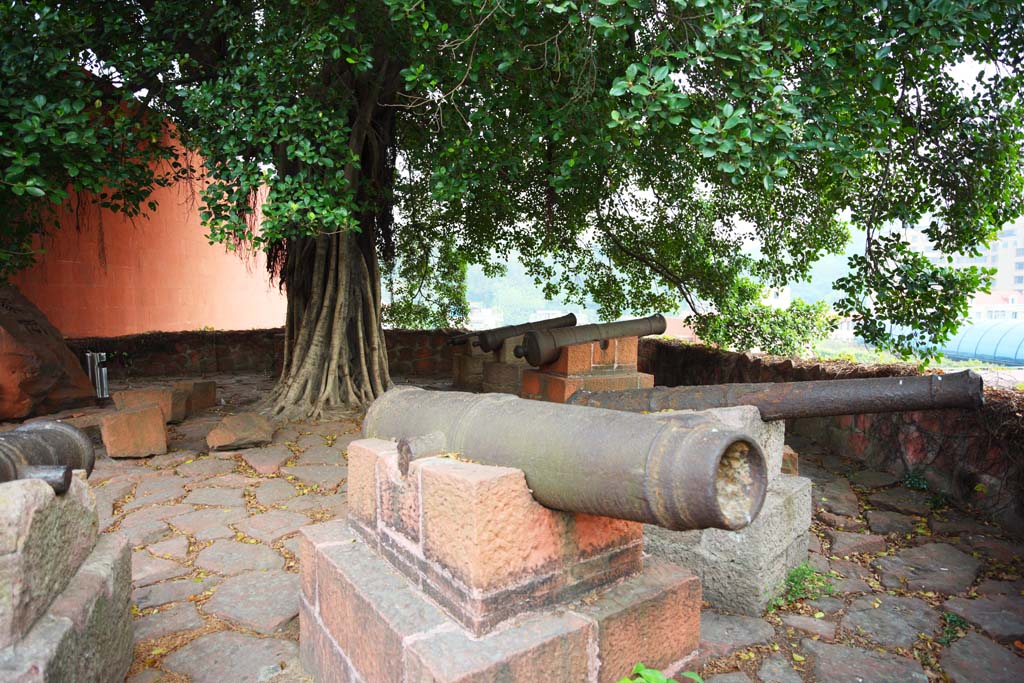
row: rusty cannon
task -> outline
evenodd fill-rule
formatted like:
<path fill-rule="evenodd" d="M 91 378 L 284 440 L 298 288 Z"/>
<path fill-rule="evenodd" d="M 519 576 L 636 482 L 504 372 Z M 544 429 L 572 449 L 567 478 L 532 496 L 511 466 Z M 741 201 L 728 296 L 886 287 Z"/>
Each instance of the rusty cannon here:
<path fill-rule="evenodd" d="M 363 424 L 363 436 L 399 440 L 400 470 L 408 472 L 408 459 L 455 451 L 472 462 L 521 469 L 536 501 L 549 508 L 654 524 L 673 530 L 716 528 L 733 530 L 745 527 L 757 517 L 764 500 L 767 484 L 765 457 L 754 438 L 700 415 L 652 416 L 527 400 L 510 395 L 428 391 L 408 386 L 385 391 L 370 407 Z"/>
<path fill-rule="evenodd" d="M 87 476 L 91 473 L 96 459 L 92 443 L 84 433 L 69 424 L 55 421 L 38 421 L 24 424 L 11 431 L 0 434 L 0 483 L 20 479 L 41 479 L 51 486 L 56 493 L 64 493 L 70 488 L 73 469 L 85 469 Z"/>
<path fill-rule="evenodd" d="M 870 413 L 897 412 L 949 408 L 973 408 L 981 406 L 984 401 L 982 378 L 971 370 L 945 375 L 937 375 L 773 383 L 744 383 L 700 386 L 658 387 L 651 389 L 599 392 L 579 391 L 569 399 L 568 404 L 634 412 L 656 412 L 668 410 L 701 410 L 742 405 L 752 405 L 758 408 L 763 420 L 772 420 Z"/>
<path fill-rule="evenodd" d="M 517 346 L 514 352 L 517 358 L 526 358 L 527 362 L 536 367 L 553 362 L 558 358 L 560 350 L 567 346 L 609 340 L 622 337 L 642 336 L 665 333 L 666 321 L 662 315 L 656 314 L 651 317 L 608 323 L 593 324 L 576 327 L 530 331 L 526 333 L 522 345 Z"/>
<path fill-rule="evenodd" d="M 577 319 L 575 315 L 571 313 L 564 316 L 520 324 L 501 327 L 483 331 L 468 332 L 450 337 L 448 343 L 453 346 L 464 345 L 475 336 L 477 338 L 471 343 L 487 353 L 500 349 L 505 340 L 523 335 L 529 332 L 549 329 L 571 327 L 576 325 Z"/>

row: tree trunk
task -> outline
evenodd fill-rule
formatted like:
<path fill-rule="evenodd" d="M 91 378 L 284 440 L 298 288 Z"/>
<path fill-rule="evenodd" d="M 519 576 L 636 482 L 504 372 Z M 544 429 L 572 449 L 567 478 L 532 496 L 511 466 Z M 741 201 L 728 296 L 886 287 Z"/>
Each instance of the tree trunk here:
<path fill-rule="evenodd" d="M 361 207 L 356 231 L 330 231 L 314 236 L 291 239 L 277 247 L 277 255 L 271 258 L 272 272 L 276 267 L 287 292 L 287 312 L 283 371 L 269 399 L 272 414 L 290 418 L 320 418 L 337 411 L 363 408 L 391 386 L 381 320 L 381 291 L 377 247 L 378 231 L 387 239 L 391 226 L 392 202 L 389 191 L 396 171 L 393 138 L 395 109 L 386 105 L 397 87 L 399 68 L 381 57 L 377 73 L 356 85 L 358 96 L 351 115 L 350 149 L 359 162 L 346 164 L 345 176 L 355 195 L 355 205 Z"/>
<path fill-rule="evenodd" d="M 283 275 L 287 292 L 287 308 L 284 365 L 279 382 L 270 398 L 272 414 L 291 418 L 320 418 L 338 411 L 364 407 L 391 386 L 380 316 L 380 282 L 373 236 L 360 233 L 332 233 L 292 241 L 289 245 Z"/>

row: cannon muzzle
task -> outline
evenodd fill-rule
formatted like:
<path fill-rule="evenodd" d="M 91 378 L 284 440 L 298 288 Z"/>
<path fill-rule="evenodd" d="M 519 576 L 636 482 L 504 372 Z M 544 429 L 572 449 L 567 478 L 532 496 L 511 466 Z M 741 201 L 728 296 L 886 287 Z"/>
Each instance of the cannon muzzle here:
<path fill-rule="evenodd" d="M 401 440 L 405 451 L 414 450 L 418 440 L 425 443 L 426 454 L 452 450 L 475 462 L 521 469 L 536 500 L 549 508 L 649 523 L 675 530 L 718 528 L 732 530 L 744 527 L 759 515 L 768 480 L 763 452 L 754 438 L 698 414 L 661 419 L 621 412 L 527 400 L 505 394 L 474 394 L 458 392 L 435 392 L 409 387 L 389 389 L 371 405 L 363 424 L 363 436 Z"/>
<path fill-rule="evenodd" d="M 665 333 L 666 327 L 666 320 L 660 313 L 650 317 L 609 323 L 604 323 L 550 330 L 532 331 L 525 334 L 523 345 L 515 347 L 515 355 L 519 358 L 526 358 L 527 362 L 536 367 L 553 362 L 557 359 L 561 348 L 572 345 L 609 340 L 621 337 L 642 336 Z"/>
<path fill-rule="evenodd" d="M 871 413 L 897 412 L 949 408 L 976 408 L 984 403 L 983 382 L 980 376 L 970 370 L 946 375 L 935 375 L 775 383 L 757 383 L 670 387 L 657 387 L 650 389 L 598 392 L 579 391 L 568 400 L 569 404 L 635 412 L 655 412 L 667 410 L 700 410 L 741 405 L 753 405 L 759 409 L 762 419 L 769 420 Z"/>
<path fill-rule="evenodd" d="M 37 421 L 24 424 L 9 432 L 0 434 L 0 483 L 17 479 L 36 478 L 49 483 L 56 493 L 65 493 L 70 486 L 72 469 L 84 469 L 88 477 L 92 471 L 95 459 L 94 449 L 89 438 L 78 429 L 66 423 L 54 421 Z"/>

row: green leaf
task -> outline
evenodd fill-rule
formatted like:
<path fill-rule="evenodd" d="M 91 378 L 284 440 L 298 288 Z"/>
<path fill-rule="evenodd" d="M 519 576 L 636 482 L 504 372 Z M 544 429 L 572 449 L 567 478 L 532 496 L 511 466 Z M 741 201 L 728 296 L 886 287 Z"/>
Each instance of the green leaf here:
<path fill-rule="evenodd" d="M 35 197 L 41 197 L 45 196 L 44 190 L 36 186 L 31 185 L 27 185 L 23 188 L 26 193 Z"/>
<path fill-rule="evenodd" d="M 598 16 L 591 16 L 587 21 L 593 26 L 599 28 L 604 28 L 609 27 L 612 25 L 602 17 Z"/>

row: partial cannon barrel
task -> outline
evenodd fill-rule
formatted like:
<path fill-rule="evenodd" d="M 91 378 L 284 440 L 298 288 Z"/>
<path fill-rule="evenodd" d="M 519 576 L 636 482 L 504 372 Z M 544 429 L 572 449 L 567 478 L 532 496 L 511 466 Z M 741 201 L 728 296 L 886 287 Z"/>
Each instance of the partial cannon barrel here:
<path fill-rule="evenodd" d="M 449 339 L 449 345 L 462 345 L 474 336 L 478 338 L 472 345 L 478 346 L 485 352 L 491 352 L 499 349 L 505 340 L 525 334 L 531 331 L 542 330 L 575 326 L 577 322 L 576 316 L 571 313 L 564 316 L 520 324 L 501 327 L 483 331 L 471 332 L 454 336 Z"/>
<path fill-rule="evenodd" d="M 557 359 L 561 348 L 572 345 L 613 339 L 621 337 L 642 336 L 665 333 L 666 321 L 662 315 L 656 314 L 649 317 L 624 321 L 588 325 L 576 327 L 526 332 L 523 344 L 515 348 L 516 357 L 521 358 L 525 357 L 530 364 L 536 367 L 553 362 Z"/>
<path fill-rule="evenodd" d="M 976 408 L 984 404 L 983 379 L 971 370 L 944 375 L 936 375 L 775 383 L 757 383 L 670 387 L 657 387 L 650 389 L 600 392 L 579 391 L 569 399 L 568 404 L 635 412 L 657 412 L 667 410 L 700 410 L 741 405 L 752 405 L 758 408 L 763 420 L 772 420 L 870 413 L 897 412 L 949 408 Z"/>
<path fill-rule="evenodd" d="M 69 424 L 55 421 L 38 421 L 24 424 L 9 432 L 0 434 L 0 483 L 19 479 L 36 478 L 45 481 L 59 494 L 67 491 L 71 484 L 72 470 L 82 469 L 91 474 L 95 459 L 92 443 L 84 433 Z"/>
<path fill-rule="evenodd" d="M 716 528 L 733 530 L 745 527 L 756 518 L 763 504 L 767 482 L 764 454 L 754 438 L 706 418 L 670 419 L 521 399 L 510 395 L 427 391 L 409 386 L 388 390 L 371 405 L 363 424 L 363 436 L 399 440 L 399 452 L 409 454 L 409 444 L 430 444 L 413 455 L 427 455 L 453 451 L 474 462 L 522 469 L 535 499 L 549 508 L 654 524 L 673 530 Z"/>

